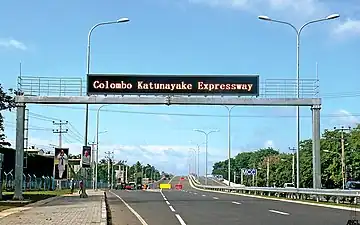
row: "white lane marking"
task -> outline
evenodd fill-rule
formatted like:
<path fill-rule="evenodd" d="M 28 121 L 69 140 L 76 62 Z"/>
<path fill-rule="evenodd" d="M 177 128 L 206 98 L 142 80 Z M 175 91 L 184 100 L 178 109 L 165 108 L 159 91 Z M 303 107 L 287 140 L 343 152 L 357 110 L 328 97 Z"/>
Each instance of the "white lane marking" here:
<path fill-rule="evenodd" d="M 206 197 L 206 195 L 201 195 L 204 197 Z"/>
<path fill-rule="evenodd" d="M 273 210 L 269 210 L 269 212 L 271 212 L 283 215 L 289 215 L 289 213 L 279 211 Z"/>
<path fill-rule="evenodd" d="M 170 210 L 173 212 L 175 212 L 175 209 L 171 206 L 169 206 Z"/>
<path fill-rule="evenodd" d="M 143 225 L 148 225 L 148 224 L 134 209 L 119 196 L 116 194 L 110 191 L 110 193 L 112 193 L 114 195 L 123 202 L 123 203 L 137 218 L 141 223 Z"/>
<path fill-rule="evenodd" d="M 199 193 L 192 193 L 196 195 Z"/>
<path fill-rule="evenodd" d="M 232 202 L 233 204 L 237 204 L 240 205 L 241 203 L 233 201 Z"/>
<path fill-rule="evenodd" d="M 213 199 L 220 199 L 217 197 L 213 197 Z"/>
<path fill-rule="evenodd" d="M 175 177 L 176 177 L 178 176 L 174 176 L 169 180 L 168 184 L 170 184 Z"/>
<path fill-rule="evenodd" d="M 164 197 L 164 200 L 167 201 L 166 197 Z"/>
<path fill-rule="evenodd" d="M 186 225 L 186 224 L 179 214 L 175 214 L 175 215 L 180 223 L 182 225 Z"/>
<path fill-rule="evenodd" d="M 169 201 L 166 201 L 166 204 L 170 205 Z"/>

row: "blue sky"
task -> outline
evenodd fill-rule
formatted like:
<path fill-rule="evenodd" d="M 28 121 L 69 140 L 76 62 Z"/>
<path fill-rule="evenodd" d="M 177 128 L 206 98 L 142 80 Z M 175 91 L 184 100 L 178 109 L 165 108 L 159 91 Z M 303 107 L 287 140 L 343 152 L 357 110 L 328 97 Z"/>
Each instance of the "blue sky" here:
<path fill-rule="evenodd" d="M 3 2 L 0 11 L 0 44 L 1 84 L 6 88 L 15 87 L 19 69 L 19 62 L 22 62 L 22 74 L 29 76 L 86 78 L 86 47 L 88 30 L 96 23 L 115 20 L 121 17 L 130 17 L 130 23 L 105 26 L 96 29 L 92 35 L 91 73 L 194 74 L 259 74 L 261 81 L 268 79 L 292 79 L 296 77 L 296 34 L 289 26 L 257 20 L 257 15 L 267 15 L 272 18 L 292 22 L 298 27 L 309 20 L 321 18 L 333 13 L 342 14 L 339 19 L 312 25 L 304 29 L 301 38 L 301 78 L 316 78 L 315 66 L 317 61 L 323 99 L 321 129 L 344 125 L 353 125 L 359 122 L 360 110 L 358 104 L 360 93 L 358 87 L 359 75 L 358 53 L 360 49 L 360 6 L 358 0 L 337 1 L 303 0 L 178 0 L 99 1 L 89 0 L 49 2 L 36 0 L 19 3 L 14 1 Z M 203 144 L 204 136 L 191 130 L 195 128 L 208 130 L 219 129 L 219 133 L 211 134 L 209 142 L 209 169 L 213 162 L 227 158 L 227 110 L 221 106 L 139 106 L 114 105 L 104 107 L 101 111 L 100 130 L 108 132 L 100 135 L 100 156 L 106 151 L 115 149 L 115 158 L 133 162 L 137 160 L 153 164 L 162 170 L 175 173 L 186 173 L 188 168 L 189 148 L 194 146 L 188 141 Z M 285 152 L 296 144 L 295 108 L 243 107 L 238 106 L 232 112 L 232 155 L 268 146 L 273 146 Z M 30 144 L 45 148 L 51 148 L 50 144 L 57 144 L 58 138 L 53 132 L 52 118 L 70 121 L 69 133 L 64 135 L 64 146 L 68 146 L 71 153 L 79 153 L 83 142 L 84 126 L 84 105 L 57 106 L 29 105 L 30 114 L 29 127 Z M 303 139 L 311 136 L 311 110 L 305 107 L 301 112 L 301 135 Z M 5 113 L 6 134 L 11 141 L 15 139 L 15 113 Z M 93 140 L 95 133 L 95 122 L 97 106 L 90 106 L 89 141 Z M 200 172 L 204 174 L 204 146 L 201 147 Z M 170 115 L 175 113 L 187 116 Z"/>

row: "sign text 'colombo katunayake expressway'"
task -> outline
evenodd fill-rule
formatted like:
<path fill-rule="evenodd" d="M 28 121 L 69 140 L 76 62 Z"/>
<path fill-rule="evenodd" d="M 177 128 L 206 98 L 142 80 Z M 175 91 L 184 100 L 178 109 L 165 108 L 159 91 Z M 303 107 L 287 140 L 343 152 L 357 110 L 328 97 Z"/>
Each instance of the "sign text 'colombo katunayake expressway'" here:
<path fill-rule="evenodd" d="M 255 75 L 224 75 L 214 76 L 204 75 L 190 76 L 168 75 L 111 75 L 89 74 L 87 78 L 87 93 L 91 95 L 98 94 L 164 94 L 213 95 L 245 95 L 258 96 L 259 92 L 259 76 Z"/>

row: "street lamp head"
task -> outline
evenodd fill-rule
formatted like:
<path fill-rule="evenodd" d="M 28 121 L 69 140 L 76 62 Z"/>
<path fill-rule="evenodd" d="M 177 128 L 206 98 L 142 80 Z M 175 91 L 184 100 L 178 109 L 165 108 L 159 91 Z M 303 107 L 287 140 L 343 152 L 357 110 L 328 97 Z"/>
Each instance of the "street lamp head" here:
<path fill-rule="evenodd" d="M 258 16 L 258 19 L 267 21 L 271 21 L 271 18 L 267 16 L 261 15 L 262 16 Z"/>
<path fill-rule="evenodd" d="M 338 14 L 332 14 L 328 16 L 325 18 L 328 20 L 339 18 L 341 16 Z"/>
<path fill-rule="evenodd" d="M 116 21 L 119 23 L 129 22 L 130 21 L 129 18 L 124 17 L 126 18 L 121 18 Z"/>
<path fill-rule="evenodd" d="M 198 129 L 194 129 L 194 131 L 199 132 L 200 132 L 202 131 Z"/>

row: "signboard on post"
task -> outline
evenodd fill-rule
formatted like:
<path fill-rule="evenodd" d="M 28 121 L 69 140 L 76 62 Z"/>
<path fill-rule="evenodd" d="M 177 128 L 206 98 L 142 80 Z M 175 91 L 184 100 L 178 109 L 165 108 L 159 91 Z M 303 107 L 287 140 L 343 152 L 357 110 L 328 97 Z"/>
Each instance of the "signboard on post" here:
<path fill-rule="evenodd" d="M 68 159 L 69 149 L 67 148 L 55 148 L 54 163 L 54 175 L 55 179 L 60 180 L 62 180 L 67 179 L 68 165 Z"/>
<path fill-rule="evenodd" d="M 87 168 L 91 166 L 91 147 L 89 146 L 83 146 L 82 153 L 82 167 Z"/>
<path fill-rule="evenodd" d="M 142 75 L 120 74 L 109 75 L 103 74 L 87 74 L 87 95 L 94 95 L 108 94 L 115 95 L 195 95 L 216 95 L 220 96 L 224 95 L 239 96 L 259 96 L 259 75 L 198 75 L 194 76 L 176 75 Z"/>
<path fill-rule="evenodd" d="M 257 171 L 257 170 L 253 168 L 254 169 L 244 169 L 243 172 L 244 175 L 256 175 Z"/>

